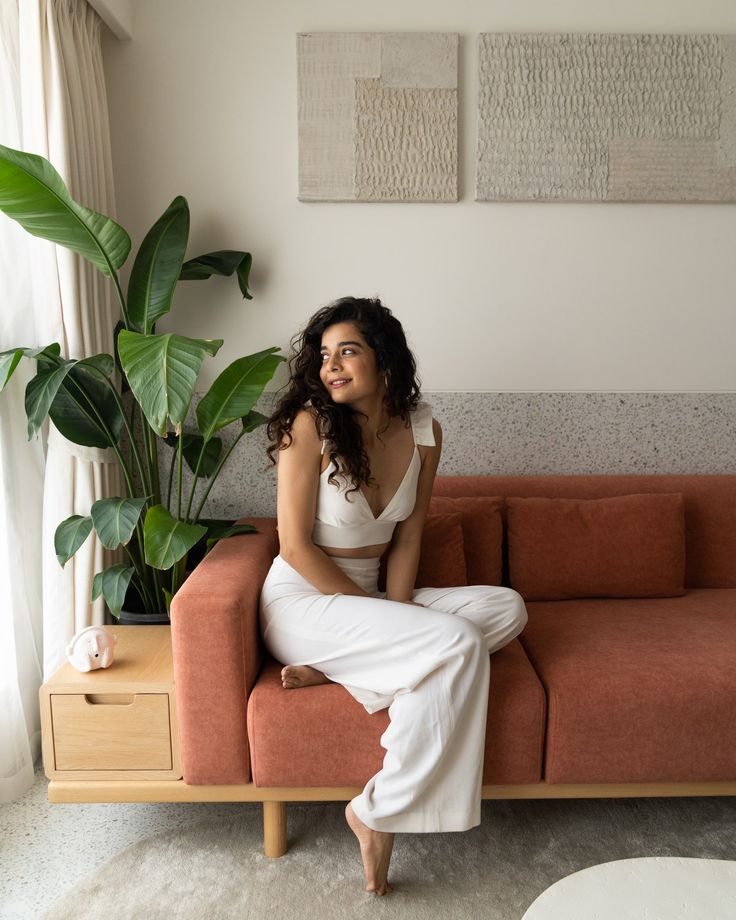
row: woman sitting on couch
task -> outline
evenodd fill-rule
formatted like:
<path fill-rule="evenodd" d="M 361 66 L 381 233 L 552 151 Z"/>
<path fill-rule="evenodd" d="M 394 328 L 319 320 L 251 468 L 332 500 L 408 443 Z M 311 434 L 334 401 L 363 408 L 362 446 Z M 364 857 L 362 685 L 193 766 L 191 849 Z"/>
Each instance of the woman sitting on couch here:
<path fill-rule="evenodd" d="M 390 724 L 380 741 L 386 751 L 382 768 L 346 807 L 346 818 L 360 844 L 367 889 L 381 895 L 392 890 L 387 877 L 395 832 L 461 831 L 478 826 L 490 671 L 489 655 L 521 634 L 528 617 L 522 596 L 506 586 L 478 586 L 414 589 L 422 534 L 441 450 L 442 432 L 428 405 L 420 400 L 415 361 L 400 323 L 379 300 L 344 297 L 318 311 L 300 333 L 286 391 L 268 422 L 269 459 L 278 448 L 277 513 L 280 548 L 262 588 L 259 623 L 267 650 L 283 663 L 282 685 L 289 690 L 329 681 L 338 682 L 371 713 L 389 707 Z M 386 591 L 377 588 L 380 557 L 388 549 Z"/>

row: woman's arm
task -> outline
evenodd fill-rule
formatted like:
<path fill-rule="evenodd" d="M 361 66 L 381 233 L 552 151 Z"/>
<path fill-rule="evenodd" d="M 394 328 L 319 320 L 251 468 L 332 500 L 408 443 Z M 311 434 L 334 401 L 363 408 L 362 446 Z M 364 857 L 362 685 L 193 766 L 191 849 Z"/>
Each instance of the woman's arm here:
<path fill-rule="evenodd" d="M 312 542 L 311 534 L 315 518 L 321 461 L 321 444 L 313 415 L 309 410 L 303 409 L 296 415 L 291 429 L 292 443 L 277 454 L 277 523 L 281 557 L 323 594 L 341 593 L 346 595 L 371 596 L 341 570 L 326 553 Z"/>
<path fill-rule="evenodd" d="M 418 480 L 415 506 L 410 516 L 396 525 L 387 561 L 386 599 L 404 602 L 411 601 L 417 574 L 420 554 L 422 534 L 426 518 L 442 447 L 442 430 L 438 420 L 432 419 L 435 445 L 426 447 Z"/>

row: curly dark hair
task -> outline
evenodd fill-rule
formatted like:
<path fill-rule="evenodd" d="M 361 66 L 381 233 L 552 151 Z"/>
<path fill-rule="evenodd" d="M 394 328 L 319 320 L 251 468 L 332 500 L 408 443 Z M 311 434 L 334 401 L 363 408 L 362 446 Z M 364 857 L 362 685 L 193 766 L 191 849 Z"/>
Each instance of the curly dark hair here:
<path fill-rule="evenodd" d="M 327 327 L 340 322 L 354 322 L 367 343 L 375 352 L 378 372 L 387 375 L 387 392 L 383 400 L 391 417 L 399 416 L 406 423 L 409 413 L 415 410 L 421 397 L 415 357 L 409 348 L 400 322 L 380 300 L 345 296 L 318 310 L 292 339 L 290 344 L 293 354 L 289 361 L 290 379 L 286 385 L 287 389 L 268 420 L 266 430 L 270 442 L 267 452 L 270 462 L 275 465 L 274 451 L 286 449 L 292 442 L 291 428 L 297 414 L 311 400 L 320 437 L 330 442 L 330 460 L 337 466 L 337 457 L 341 459 L 343 472 L 355 484 L 348 492 L 357 491 L 362 482 L 370 487 L 375 481 L 370 475 L 369 459 L 362 443 L 362 433 L 356 416 L 363 414 L 350 406 L 334 403 L 320 379 L 322 334 Z M 327 481 L 336 482 L 333 471 Z M 283 436 L 288 436 L 288 443 L 282 443 Z"/>

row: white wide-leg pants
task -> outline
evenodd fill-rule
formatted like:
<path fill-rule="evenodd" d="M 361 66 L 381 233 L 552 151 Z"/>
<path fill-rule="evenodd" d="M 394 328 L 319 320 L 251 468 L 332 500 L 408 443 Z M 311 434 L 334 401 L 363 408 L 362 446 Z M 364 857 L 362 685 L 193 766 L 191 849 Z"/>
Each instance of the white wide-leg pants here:
<path fill-rule="evenodd" d="M 507 587 L 479 585 L 463 587 L 415 589 L 411 597 L 425 608 L 388 600 L 377 589 L 379 560 L 332 557 L 334 562 L 371 597 L 322 593 L 279 556 L 275 558 L 264 583 L 260 601 L 260 625 L 265 647 L 282 664 L 312 666 L 343 687 L 371 713 L 388 707 L 390 724 L 379 740 L 386 751 L 382 769 L 369 780 L 362 792 L 351 801 L 358 819 L 374 830 L 406 832 L 462 831 L 480 825 L 480 807 L 490 669 L 489 655 L 521 633 L 528 619 L 522 595 Z"/>

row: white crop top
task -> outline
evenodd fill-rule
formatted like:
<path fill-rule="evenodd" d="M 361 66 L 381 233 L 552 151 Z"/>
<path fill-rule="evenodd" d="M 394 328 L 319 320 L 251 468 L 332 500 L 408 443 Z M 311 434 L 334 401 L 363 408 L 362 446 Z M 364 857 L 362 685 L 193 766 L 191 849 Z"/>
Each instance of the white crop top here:
<path fill-rule="evenodd" d="M 414 507 L 421 460 L 417 445 L 435 445 L 432 422 L 432 410 L 429 404 L 420 401 L 415 411 L 409 413 L 415 446 L 411 461 L 398 489 L 380 515 L 375 517 L 363 492 L 359 489 L 347 496 L 346 492 L 350 485 L 333 460 L 320 475 L 315 520 L 312 532 L 312 543 L 331 547 L 352 548 L 385 543 L 391 540 L 396 523 L 409 517 Z M 337 484 L 328 482 L 328 476 L 334 467 Z M 323 441 L 322 450 L 323 455 L 328 442 Z"/>

